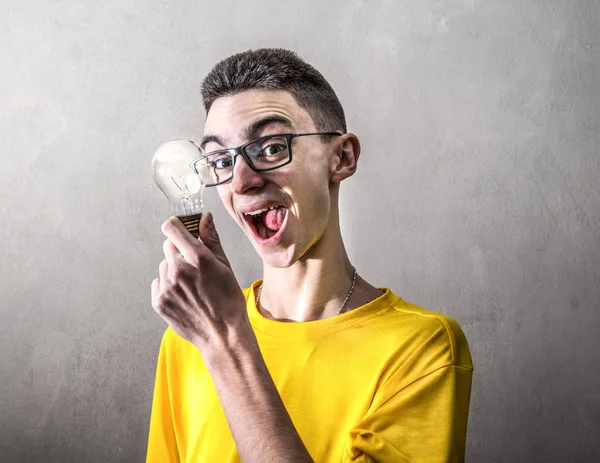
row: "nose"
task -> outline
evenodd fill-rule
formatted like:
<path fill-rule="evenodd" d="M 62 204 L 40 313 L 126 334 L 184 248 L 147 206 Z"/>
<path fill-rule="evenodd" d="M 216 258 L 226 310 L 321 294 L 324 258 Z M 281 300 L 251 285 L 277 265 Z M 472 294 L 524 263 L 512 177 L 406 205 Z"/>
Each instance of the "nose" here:
<path fill-rule="evenodd" d="M 256 188 L 260 188 L 264 183 L 264 179 L 260 172 L 256 172 L 251 168 L 243 157 L 239 153 L 236 157 L 234 167 L 234 173 L 231 185 L 233 190 L 237 194 L 246 194 Z"/>

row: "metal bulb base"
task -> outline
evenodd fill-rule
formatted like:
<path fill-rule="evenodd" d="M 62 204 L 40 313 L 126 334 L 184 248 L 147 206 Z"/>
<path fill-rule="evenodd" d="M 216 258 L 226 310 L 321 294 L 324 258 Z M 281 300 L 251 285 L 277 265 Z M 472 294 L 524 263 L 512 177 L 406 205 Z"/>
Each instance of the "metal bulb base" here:
<path fill-rule="evenodd" d="M 194 237 L 199 238 L 199 226 L 200 220 L 202 216 L 202 213 L 197 214 L 186 216 L 177 216 L 179 220 L 183 223 L 186 228 Z"/>

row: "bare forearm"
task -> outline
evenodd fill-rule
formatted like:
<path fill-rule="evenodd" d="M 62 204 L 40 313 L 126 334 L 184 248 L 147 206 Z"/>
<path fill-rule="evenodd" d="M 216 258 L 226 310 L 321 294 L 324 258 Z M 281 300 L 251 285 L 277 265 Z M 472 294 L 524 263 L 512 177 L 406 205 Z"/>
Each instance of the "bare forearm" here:
<path fill-rule="evenodd" d="M 234 347 L 224 347 L 214 354 L 206 356 L 207 365 L 211 373 L 232 434 L 242 461 L 247 462 L 309 462 L 313 461 L 297 432 L 267 369 L 253 332 L 237 340 Z"/>
<path fill-rule="evenodd" d="M 203 215 L 199 230 L 201 241 L 193 237 L 175 216 L 163 223 L 162 230 L 168 238 L 163 245 L 165 256 L 159 267 L 159 277 L 152 282 L 151 293 L 153 308 L 178 335 L 195 345 L 201 353 L 211 374 L 239 453 L 245 462 L 297 462 L 312 461 L 297 432 L 283 404 L 264 362 L 255 336 L 247 316 L 245 299 L 221 245 L 211 214 Z"/>

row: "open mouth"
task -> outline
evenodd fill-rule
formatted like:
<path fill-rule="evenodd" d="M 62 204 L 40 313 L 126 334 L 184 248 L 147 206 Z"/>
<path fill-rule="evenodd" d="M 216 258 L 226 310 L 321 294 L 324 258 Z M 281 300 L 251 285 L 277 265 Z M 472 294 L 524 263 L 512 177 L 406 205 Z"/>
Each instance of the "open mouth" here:
<path fill-rule="evenodd" d="M 280 231 L 284 223 L 287 213 L 287 209 L 282 205 L 274 205 L 260 210 L 244 213 L 244 218 L 254 233 L 256 237 L 262 241 L 271 239 Z"/>

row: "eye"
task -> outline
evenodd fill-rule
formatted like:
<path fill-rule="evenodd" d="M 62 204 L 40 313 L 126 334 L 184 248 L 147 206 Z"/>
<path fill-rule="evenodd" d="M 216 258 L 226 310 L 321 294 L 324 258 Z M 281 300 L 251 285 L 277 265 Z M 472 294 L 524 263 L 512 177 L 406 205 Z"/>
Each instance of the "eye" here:
<path fill-rule="evenodd" d="M 260 163 L 270 163 L 269 167 L 273 167 L 272 163 L 280 161 L 287 158 L 288 152 L 286 138 L 280 135 L 272 135 L 263 137 L 245 146 L 246 154 L 252 158 L 253 162 Z M 262 168 L 266 166 L 258 166 Z"/>
<path fill-rule="evenodd" d="M 260 156 L 264 157 L 275 156 L 279 154 L 286 149 L 286 145 L 285 144 L 277 143 L 272 143 L 265 147 L 263 147 L 259 155 Z"/>
<path fill-rule="evenodd" d="M 232 162 L 230 156 L 222 156 L 212 160 L 211 163 L 212 166 L 217 169 L 226 169 L 232 166 Z"/>

